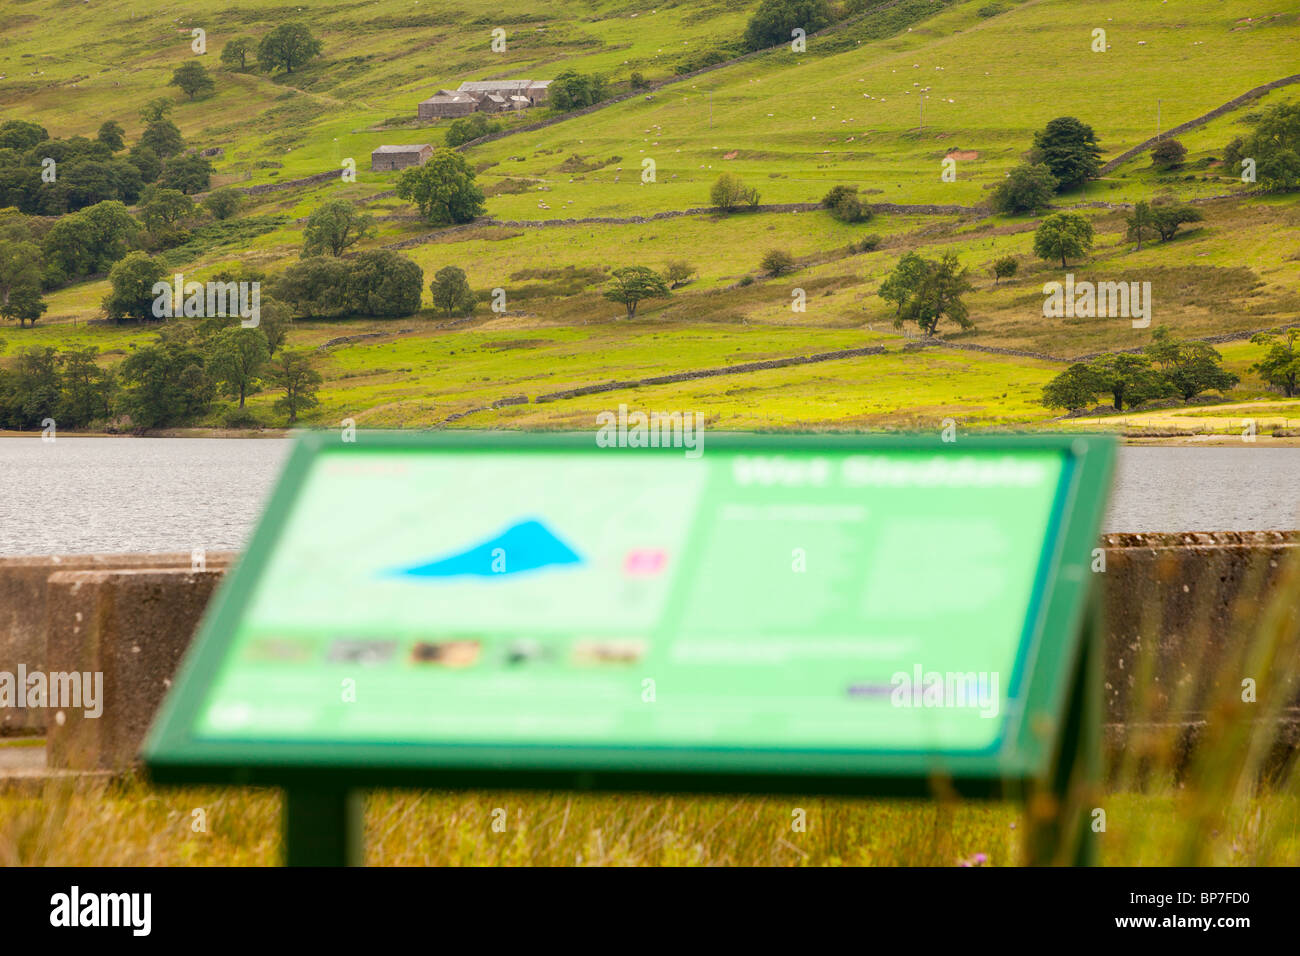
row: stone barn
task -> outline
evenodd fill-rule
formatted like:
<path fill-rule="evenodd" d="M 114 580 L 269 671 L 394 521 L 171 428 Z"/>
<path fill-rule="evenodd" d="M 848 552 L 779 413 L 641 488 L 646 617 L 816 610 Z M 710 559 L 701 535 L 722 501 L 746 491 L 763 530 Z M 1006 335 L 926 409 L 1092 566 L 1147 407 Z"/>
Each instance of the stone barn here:
<path fill-rule="evenodd" d="M 462 117 L 477 112 L 497 112 L 516 111 L 544 104 L 549 98 L 550 80 L 525 80 L 464 81 L 457 90 L 440 90 L 433 96 L 419 103 L 417 110 L 418 120 L 425 121 L 451 117 Z"/>
<path fill-rule="evenodd" d="M 442 90 L 418 104 L 417 115 L 420 120 L 431 120 L 448 117 L 462 117 L 477 111 L 479 107 L 478 100 L 470 94 L 458 91 Z"/>
<path fill-rule="evenodd" d="M 371 171 L 392 171 L 423 165 L 432 157 L 433 147 L 428 144 L 416 144 L 414 145 L 381 145 L 372 151 Z"/>
<path fill-rule="evenodd" d="M 551 80 L 538 81 L 526 80 L 464 81 L 456 92 L 468 94 L 480 104 L 480 109 L 484 109 L 483 102 L 491 97 L 498 97 L 506 103 L 513 105 L 516 97 L 533 107 L 547 102 Z"/>

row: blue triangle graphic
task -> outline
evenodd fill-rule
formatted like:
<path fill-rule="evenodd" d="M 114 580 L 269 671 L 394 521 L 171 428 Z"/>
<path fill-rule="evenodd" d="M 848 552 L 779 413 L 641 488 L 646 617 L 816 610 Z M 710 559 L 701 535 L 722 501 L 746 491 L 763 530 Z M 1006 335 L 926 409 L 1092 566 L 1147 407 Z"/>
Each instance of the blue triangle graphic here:
<path fill-rule="evenodd" d="M 548 566 L 582 564 L 581 557 L 538 520 L 526 520 L 513 525 L 489 540 L 430 562 L 397 569 L 394 574 L 424 578 L 442 578 L 464 576 L 497 577 L 537 570 Z"/>

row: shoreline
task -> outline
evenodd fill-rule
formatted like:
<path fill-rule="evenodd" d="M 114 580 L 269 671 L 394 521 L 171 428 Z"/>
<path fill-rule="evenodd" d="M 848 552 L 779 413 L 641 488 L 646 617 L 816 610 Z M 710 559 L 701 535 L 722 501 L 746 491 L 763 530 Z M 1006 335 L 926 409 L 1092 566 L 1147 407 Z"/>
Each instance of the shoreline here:
<path fill-rule="evenodd" d="M 141 438 L 249 439 L 270 438 L 291 438 L 296 430 L 284 429 L 234 429 L 213 427 L 209 428 L 177 428 L 152 430 L 141 434 L 129 434 L 73 430 L 59 430 L 55 435 L 78 438 L 118 438 L 122 439 Z M 41 431 L 19 431 L 0 429 L 0 439 L 41 439 Z"/>
<path fill-rule="evenodd" d="M 114 438 L 121 439 L 144 438 L 231 439 L 277 439 L 292 438 L 297 432 L 330 430 L 306 427 L 295 429 L 282 428 L 240 429 L 209 427 L 189 427 L 152 430 L 139 434 L 129 434 L 74 430 L 60 431 L 59 435 L 77 438 Z M 1178 435 L 1143 435 L 1137 434 L 1117 435 L 1121 445 L 1146 446 L 1187 446 L 1300 447 L 1300 435 L 1279 437 L 1266 434 L 1256 435 L 1253 441 L 1245 442 L 1239 434 L 1212 433 L 1196 434 L 1189 433 Z M 0 439 L 41 439 L 41 433 L 37 431 L 20 431 L 0 429 Z M 423 428 L 382 429 L 382 431 L 429 431 Z M 1007 434 L 991 431 L 986 434 Z M 871 432 L 866 434 L 891 434 Z"/>
<path fill-rule="evenodd" d="M 1126 446 L 1221 447 L 1245 447 L 1300 448 L 1300 436 L 1278 437 L 1266 434 L 1257 434 L 1252 442 L 1244 441 L 1240 435 L 1229 433 L 1206 433 L 1175 435 L 1118 435 L 1119 443 Z M 207 427 L 155 429 L 142 434 L 128 434 L 66 430 L 57 434 L 74 438 L 114 438 L 121 439 L 144 438 L 229 439 L 286 439 L 301 431 L 327 430 L 310 428 L 288 429 L 238 429 Z M 0 429 L 0 439 L 41 439 L 41 433 L 36 431 L 17 431 Z M 384 431 L 427 431 L 428 429 L 398 429 L 384 429 Z"/>

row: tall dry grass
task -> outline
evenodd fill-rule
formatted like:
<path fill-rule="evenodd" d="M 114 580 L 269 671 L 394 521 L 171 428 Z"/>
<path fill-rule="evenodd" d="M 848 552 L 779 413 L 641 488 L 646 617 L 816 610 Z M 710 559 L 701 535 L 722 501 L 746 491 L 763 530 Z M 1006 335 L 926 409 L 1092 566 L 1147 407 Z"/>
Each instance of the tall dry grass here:
<path fill-rule="evenodd" d="M 1124 742 L 1110 751 L 1101 806 L 1106 812 L 1106 831 L 1094 833 L 1103 865 L 1300 865 L 1300 781 L 1286 747 L 1295 740 L 1300 677 L 1300 552 L 1299 548 L 1278 568 L 1265 559 L 1250 568 L 1226 628 L 1213 625 L 1217 570 L 1208 571 L 1181 645 L 1192 657 L 1174 660 L 1149 640 L 1136 660 Z M 366 805 L 366 863 L 373 865 L 758 865 L 1011 865 L 1022 859 L 1023 808 L 1005 802 L 926 801 L 501 792 L 370 793 Z M 34 790 L 13 785 L 0 790 L 0 865 L 270 865 L 280 862 L 280 795 L 270 790 L 232 788 L 157 788 L 135 777 L 112 781 L 58 781 Z M 1156 594 L 1142 609 L 1141 633 L 1161 634 L 1164 602 Z M 1246 679 L 1254 681 L 1254 702 L 1242 690 Z"/>

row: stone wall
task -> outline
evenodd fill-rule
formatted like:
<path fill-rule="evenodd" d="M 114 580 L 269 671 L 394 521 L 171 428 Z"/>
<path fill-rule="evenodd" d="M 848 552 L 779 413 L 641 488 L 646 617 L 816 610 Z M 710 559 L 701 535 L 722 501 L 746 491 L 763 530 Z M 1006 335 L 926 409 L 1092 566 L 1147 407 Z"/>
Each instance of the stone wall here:
<path fill-rule="evenodd" d="M 48 583 L 51 575 L 61 571 L 95 571 L 144 568 L 192 568 L 193 562 L 190 553 L 166 553 L 162 554 L 107 554 L 25 557 L 0 557 L 0 672 L 16 673 L 20 664 L 29 672 L 46 669 L 46 626 Z M 42 711 L 25 708 L 0 708 L 0 735 L 38 733 L 45 729 L 45 716 Z M 203 558 L 208 569 L 223 569 L 233 562 L 237 555 L 221 552 L 208 552 Z"/>
<path fill-rule="evenodd" d="M 57 769 L 125 770 L 132 764 L 223 572 L 215 569 L 199 571 L 175 568 L 57 572 L 49 577 L 45 663 L 49 672 L 87 675 L 102 674 L 102 700 L 93 701 L 97 714 L 88 717 L 86 706 L 47 710 L 47 766 Z"/>
<path fill-rule="evenodd" d="M 1131 158 L 1153 147 L 1162 139 L 1175 137 L 1182 133 L 1198 127 L 1259 97 L 1272 90 L 1288 85 L 1300 82 L 1300 74 L 1294 74 L 1259 86 L 1193 119 L 1177 125 L 1162 133 L 1145 141 L 1114 158 L 1100 168 L 1099 175 L 1104 176 L 1118 167 Z"/>
<path fill-rule="evenodd" d="M 106 709 L 96 720 L 75 713 L 1 712 L 8 733 L 47 733 L 50 766 L 80 769 L 119 769 L 130 764 L 231 555 L 207 555 L 207 571 L 191 571 L 187 554 L 0 559 L 0 671 L 16 672 L 20 662 L 27 670 L 103 672 Z M 1104 535 L 1104 568 L 1097 571 L 1105 604 L 1104 705 L 1111 744 L 1153 721 L 1186 729 L 1190 739 L 1206 723 L 1209 674 L 1236 687 L 1251 668 L 1232 637 L 1251 627 L 1276 590 L 1278 576 L 1290 560 L 1300 560 L 1300 532 L 1186 533 Z M 1285 686 L 1280 740 L 1292 749 L 1300 738 L 1300 680 Z"/>

